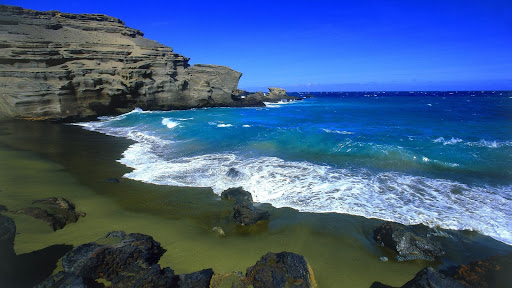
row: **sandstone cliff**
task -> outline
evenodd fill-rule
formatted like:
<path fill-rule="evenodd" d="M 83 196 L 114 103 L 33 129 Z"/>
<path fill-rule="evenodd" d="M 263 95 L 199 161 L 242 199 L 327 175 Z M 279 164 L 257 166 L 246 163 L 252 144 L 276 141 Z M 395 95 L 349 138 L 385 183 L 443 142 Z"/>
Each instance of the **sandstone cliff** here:
<path fill-rule="evenodd" d="M 224 66 L 210 65 L 188 65 L 189 58 L 173 52 L 173 49 L 143 37 L 143 32 L 127 27 L 120 19 L 98 14 L 72 14 L 55 11 L 40 12 L 17 7 L 0 5 L 0 116 L 14 118 L 57 120 L 70 121 L 126 112 L 136 107 L 153 110 L 185 109 L 199 107 L 236 106 L 263 106 L 262 95 L 245 93 L 242 98 L 237 87 L 241 73 Z"/>

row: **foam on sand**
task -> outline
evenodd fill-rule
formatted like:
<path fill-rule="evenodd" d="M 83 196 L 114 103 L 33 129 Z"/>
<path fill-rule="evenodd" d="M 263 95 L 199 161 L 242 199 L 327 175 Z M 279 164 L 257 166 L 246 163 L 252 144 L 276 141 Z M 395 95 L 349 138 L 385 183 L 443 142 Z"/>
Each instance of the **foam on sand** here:
<path fill-rule="evenodd" d="M 144 182 L 163 185 L 210 187 L 219 194 L 227 188 L 240 186 L 252 193 L 255 201 L 270 203 L 277 207 L 290 207 L 306 212 L 324 213 L 329 212 L 344 213 L 399 222 L 405 224 L 423 223 L 430 226 L 438 226 L 448 229 L 461 229 L 475 230 L 508 244 L 512 244 L 512 214 L 509 208 L 512 204 L 512 187 L 469 186 L 465 184 L 445 179 L 434 179 L 394 172 L 373 173 L 363 169 L 353 170 L 341 169 L 304 162 L 285 161 L 275 157 L 245 158 L 232 154 L 213 154 L 164 160 L 153 153 L 150 145 L 138 142 L 125 151 L 119 162 L 135 169 L 124 177 Z M 230 178 L 226 174 L 231 167 L 241 172 L 244 176 L 236 179 Z M 485 219 L 485 215 L 494 215 Z"/>

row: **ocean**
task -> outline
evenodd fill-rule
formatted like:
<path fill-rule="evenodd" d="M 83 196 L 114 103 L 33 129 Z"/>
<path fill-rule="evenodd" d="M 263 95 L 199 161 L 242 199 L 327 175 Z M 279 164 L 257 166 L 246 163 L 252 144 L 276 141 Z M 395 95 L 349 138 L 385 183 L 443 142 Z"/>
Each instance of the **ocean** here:
<path fill-rule="evenodd" d="M 300 211 L 318 213 L 343 213 L 393 221 L 405 224 L 423 223 L 432 227 L 461 230 L 474 230 L 512 246 L 512 92 L 478 92 L 353 92 L 307 93 L 313 97 L 299 101 L 276 103 L 267 103 L 267 107 L 251 108 L 213 108 L 178 111 L 143 111 L 139 109 L 117 117 L 102 117 L 97 121 L 77 124 L 87 129 L 110 135 L 129 138 L 135 141 L 123 154 L 119 162 L 134 169 L 123 176 L 134 180 L 162 185 L 204 187 L 210 187 L 218 194 L 230 187 L 241 187 L 252 193 L 255 202 L 269 203 L 276 207 L 290 207 Z"/>

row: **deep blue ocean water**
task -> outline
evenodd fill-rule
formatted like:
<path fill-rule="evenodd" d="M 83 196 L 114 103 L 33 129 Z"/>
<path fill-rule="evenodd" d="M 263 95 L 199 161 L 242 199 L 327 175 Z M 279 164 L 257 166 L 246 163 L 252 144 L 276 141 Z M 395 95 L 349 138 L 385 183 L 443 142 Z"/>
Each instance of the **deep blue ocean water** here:
<path fill-rule="evenodd" d="M 479 92 L 405 92 L 313 93 L 311 98 L 287 103 L 269 104 L 263 108 L 215 108 L 165 112 L 136 110 L 118 117 L 105 117 L 96 122 L 80 123 L 84 128 L 111 135 L 131 138 L 137 142 L 126 150 L 119 162 L 135 169 L 123 177 L 146 182 L 164 185 L 211 187 L 217 194 L 228 188 L 241 186 L 251 192 L 255 201 L 270 203 L 277 207 L 292 207 L 302 211 L 322 213 L 327 212 L 345 213 L 411 224 L 421 223 L 451 229 L 466 229 L 475 230 L 512 245 L 512 92 Z"/>

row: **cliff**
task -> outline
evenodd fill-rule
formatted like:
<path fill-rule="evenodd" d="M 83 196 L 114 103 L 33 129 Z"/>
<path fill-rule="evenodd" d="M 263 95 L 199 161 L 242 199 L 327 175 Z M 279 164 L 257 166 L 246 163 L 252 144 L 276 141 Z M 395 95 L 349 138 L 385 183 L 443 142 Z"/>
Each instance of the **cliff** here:
<path fill-rule="evenodd" d="M 247 94 L 239 98 L 238 82 L 242 74 L 228 67 L 213 65 L 188 65 L 189 58 L 173 52 L 172 48 L 143 37 L 142 31 L 127 27 L 120 19 L 98 14 L 73 14 L 50 11 L 41 12 L 17 7 L 0 5 L 0 116 L 12 118 L 71 121 L 127 112 L 136 107 L 151 110 L 185 109 L 199 107 L 238 106 L 263 106 L 263 93 Z"/>

